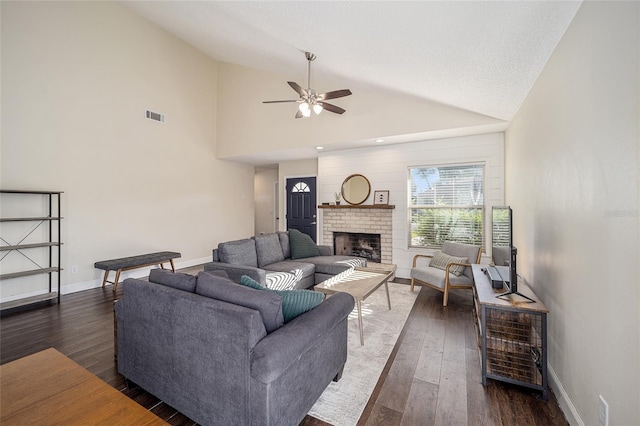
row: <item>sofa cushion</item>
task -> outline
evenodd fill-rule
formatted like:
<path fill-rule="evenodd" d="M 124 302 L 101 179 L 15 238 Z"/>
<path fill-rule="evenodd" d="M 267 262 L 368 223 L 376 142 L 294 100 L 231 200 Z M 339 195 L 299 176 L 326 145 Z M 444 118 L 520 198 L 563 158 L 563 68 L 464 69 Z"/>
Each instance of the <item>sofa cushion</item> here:
<path fill-rule="evenodd" d="M 175 273 L 170 270 L 156 268 L 151 270 L 149 276 L 149 281 L 177 289 L 193 293 L 196 288 L 196 277 L 192 275 L 181 273 Z"/>
<path fill-rule="evenodd" d="M 446 274 L 444 270 L 432 267 L 426 267 L 422 268 L 412 268 L 410 274 L 411 278 L 413 278 L 440 288 L 444 288 L 445 284 L 445 276 Z M 450 274 L 449 279 L 450 284 L 455 285 L 472 285 L 473 281 L 464 275 L 456 276 Z"/>
<path fill-rule="evenodd" d="M 366 266 L 366 260 L 362 258 L 356 258 L 348 256 L 334 255 L 332 256 L 321 256 L 309 257 L 304 259 L 304 263 L 311 263 L 315 265 L 315 272 L 324 274 L 335 275 L 354 267 L 362 267 Z"/>
<path fill-rule="evenodd" d="M 221 262 L 238 265 L 258 267 L 258 263 L 256 249 L 256 244 L 254 239 L 245 239 L 241 240 L 237 240 L 218 244 L 218 252 Z"/>
<path fill-rule="evenodd" d="M 206 272 L 211 275 L 229 279 L 230 278 L 228 274 L 225 270 L 207 270 Z"/>
<path fill-rule="evenodd" d="M 247 276 L 241 277 L 241 284 L 256 290 L 260 290 L 277 294 L 281 296 L 282 304 L 282 310 L 285 324 L 300 315 L 311 310 L 320 304 L 324 298 L 324 294 L 311 290 L 271 290 L 266 288 Z"/>
<path fill-rule="evenodd" d="M 266 287 L 273 290 L 292 290 L 295 286 L 302 278 L 303 271 L 300 269 L 296 269 L 289 272 L 266 272 Z"/>
<path fill-rule="evenodd" d="M 260 312 L 267 333 L 270 333 L 281 327 L 284 323 L 282 308 L 282 297 L 273 292 L 256 292 L 243 286 L 239 285 L 228 279 L 210 274 L 205 271 L 201 271 L 198 275 L 197 283 L 195 292 L 200 295 L 253 309 Z"/>
<path fill-rule="evenodd" d="M 447 265 L 452 262 L 459 263 L 468 263 L 468 258 L 451 256 L 439 251 L 435 253 L 430 261 L 429 266 L 440 269 L 445 270 Z M 459 276 L 463 273 L 465 266 L 457 265 L 452 265 L 448 271 L 456 276 Z"/>
<path fill-rule="evenodd" d="M 302 261 L 284 260 L 284 261 L 275 263 L 268 265 L 264 268 L 266 272 L 289 272 L 295 269 L 302 269 L 302 278 L 306 278 L 314 275 L 315 271 L 315 266 L 314 264 Z"/>
<path fill-rule="evenodd" d="M 300 259 L 315 256 L 319 256 L 320 252 L 316 243 L 312 240 L 310 236 L 295 229 L 289 229 L 289 238 L 291 255 L 291 259 Z"/>
<path fill-rule="evenodd" d="M 287 259 L 291 257 L 289 238 L 288 232 L 286 232 L 278 231 L 277 233 L 280 240 L 282 250 L 284 258 Z"/>
<path fill-rule="evenodd" d="M 272 233 L 273 234 L 259 235 L 255 237 L 255 241 L 257 256 L 258 267 L 262 268 L 266 265 L 284 260 L 285 258 L 283 254 L 282 248 L 278 234 Z"/>

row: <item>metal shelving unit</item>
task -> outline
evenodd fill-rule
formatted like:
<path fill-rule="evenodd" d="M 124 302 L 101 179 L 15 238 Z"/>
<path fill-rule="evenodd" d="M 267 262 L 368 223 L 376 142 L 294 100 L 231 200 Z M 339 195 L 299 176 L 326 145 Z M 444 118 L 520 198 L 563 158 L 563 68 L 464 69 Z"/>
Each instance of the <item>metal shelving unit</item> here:
<path fill-rule="evenodd" d="M 14 244 L 1 236 L 2 245 L 0 245 L 0 263 L 12 252 L 18 252 L 37 267 L 34 269 L 28 269 L 7 273 L 0 274 L 0 281 L 3 281 L 42 274 L 48 274 L 48 292 L 41 294 L 1 303 L 0 312 L 32 304 L 56 300 L 59 304 L 61 281 L 60 277 L 61 267 L 61 248 L 62 244 L 61 237 L 61 197 L 62 191 L 33 191 L 11 190 L 0 190 L 0 195 L 8 194 L 2 197 L 2 203 L 8 203 L 15 202 L 9 194 L 27 196 L 45 197 L 45 215 L 18 217 L 0 217 L 0 223 L 33 222 L 34 226 L 22 239 Z M 47 227 L 48 240 L 34 243 L 24 243 L 24 241 L 40 227 Z M 29 255 L 29 251 L 40 248 L 47 249 L 48 261 L 46 265 L 41 265 Z"/>

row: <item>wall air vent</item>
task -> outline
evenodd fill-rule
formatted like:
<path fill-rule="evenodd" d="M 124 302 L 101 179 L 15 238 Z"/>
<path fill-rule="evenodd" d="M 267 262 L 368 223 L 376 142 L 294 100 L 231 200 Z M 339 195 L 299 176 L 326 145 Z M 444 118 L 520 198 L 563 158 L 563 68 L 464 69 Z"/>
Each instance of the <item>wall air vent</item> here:
<path fill-rule="evenodd" d="M 165 118 L 164 114 L 159 113 L 148 110 L 146 110 L 146 118 L 160 122 L 164 123 L 165 122 Z"/>

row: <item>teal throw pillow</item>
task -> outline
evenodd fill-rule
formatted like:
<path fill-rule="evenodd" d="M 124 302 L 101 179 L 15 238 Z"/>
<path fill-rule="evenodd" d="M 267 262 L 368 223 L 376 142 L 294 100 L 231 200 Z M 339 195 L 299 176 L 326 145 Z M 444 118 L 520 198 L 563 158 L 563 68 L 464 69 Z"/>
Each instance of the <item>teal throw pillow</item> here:
<path fill-rule="evenodd" d="M 316 256 L 320 256 L 319 248 L 309 235 L 305 234 L 298 230 L 294 229 L 289 229 L 289 241 L 290 245 L 291 259 L 298 259 Z"/>
<path fill-rule="evenodd" d="M 248 276 L 242 276 L 240 283 L 245 286 L 255 289 L 269 291 L 278 294 L 282 299 L 282 311 L 285 324 L 300 315 L 311 310 L 320 304 L 324 298 L 324 294 L 311 290 L 271 290 L 263 286 Z"/>

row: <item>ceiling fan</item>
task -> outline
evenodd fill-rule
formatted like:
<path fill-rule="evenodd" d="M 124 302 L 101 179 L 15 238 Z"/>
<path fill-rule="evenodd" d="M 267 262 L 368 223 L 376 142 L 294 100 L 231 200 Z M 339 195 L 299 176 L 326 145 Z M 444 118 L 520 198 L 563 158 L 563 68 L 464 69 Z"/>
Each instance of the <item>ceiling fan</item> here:
<path fill-rule="evenodd" d="M 306 59 L 308 60 L 308 72 L 307 89 L 305 89 L 295 82 L 288 81 L 289 86 L 301 96 L 298 100 L 287 100 L 263 101 L 263 103 L 283 103 L 294 102 L 299 104 L 298 110 L 294 118 L 310 117 L 312 109 L 316 115 L 325 110 L 338 114 L 343 114 L 346 110 L 335 105 L 325 102 L 327 100 L 334 99 L 351 95 L 353 93 L 348 89 L 344 89 L 332 91 L 324 93 L 319 93 L 310 87 L 311 62 L 317 58 L 313 53 L 305 52 Z"/>

